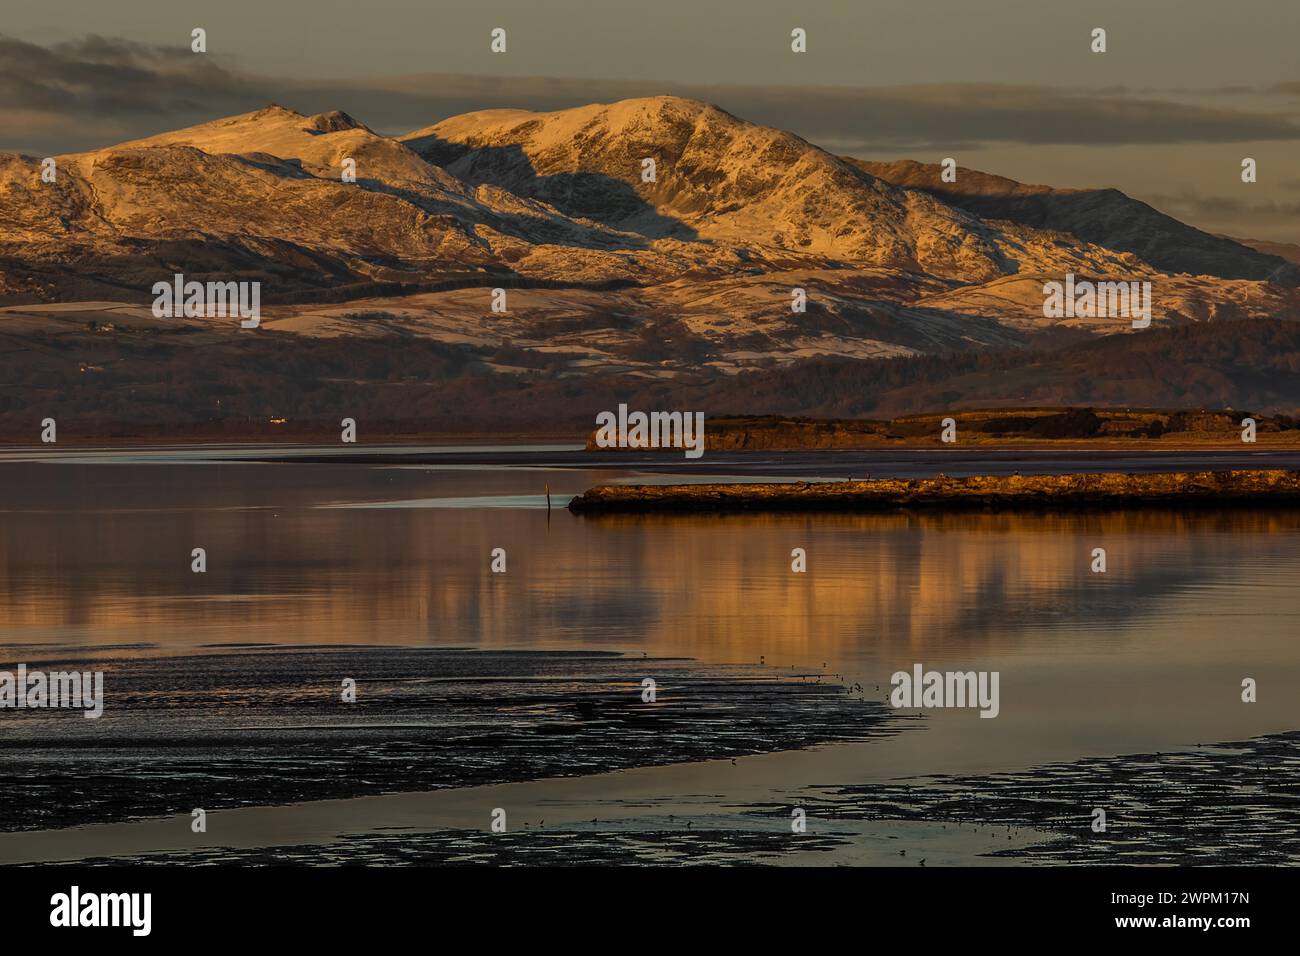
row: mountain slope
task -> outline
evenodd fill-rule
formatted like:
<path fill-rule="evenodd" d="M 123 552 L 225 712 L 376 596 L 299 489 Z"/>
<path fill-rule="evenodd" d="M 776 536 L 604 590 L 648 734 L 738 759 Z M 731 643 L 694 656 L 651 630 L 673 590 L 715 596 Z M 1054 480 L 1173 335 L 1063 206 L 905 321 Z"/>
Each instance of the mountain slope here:
<path fill-rule="evenodd" d="M 1300 266 L 1300 244 L 1268 241 L 1225 236 L 1220 238 L 1225 238 L 1264 254 L 1278 257 L 1286 261 Z"/>
<path fill-rule="evenodd" d="M 343 112 L 307 116 L 276 106 L 96 151 L 58 157 L 58 180 L 43 184 L 36 159 L 0 154 L 0 303 L 152 302 L 152 284 L 179 271 L 196 280 L 260 280 L 264 305 L 294 307 L 267 317 L 267 327 L 298 335 L 405 334 L 502 350 L 492 366 L 570 376 L 598 370 L 656 377 L 774 367 L 821 355 L 860 358 L 1029 347 L 1042 341 L 1133 331 L 1124 319 L 1064 320 L 1043 317 L 1043 284 L 1066 275 L 1153 283 L 1154 325 L 1232 318 L 1300 316 L 1298 292 L 1265 281 L 1163 273 L 1137 255 L 1079 239 L 1080 227 L 1059 210 L 1040 224 L 980 218 L 927 194 L 924 167 L 893 164 L 876 175 L 788 133 L 744 121 L 707 104 L 669 96 L 542 113 L 498 109 L 461 116 L 397 139 L 379 135 Z M 1052 191 L 963 172 L 963 189 L 1015 200 L 1040 198 Z M 1229 240 L 1205 237 L 1226 251 L 1224 271 L 1272 260 Z M 1201 234 L 1171 220 L 1161 225 L 1157 251 Z M 506 313 L 493 312 L 487 299 L 497 285 L 512 288 Z M 347 159 L 356 161 L 356 183 L 341 181 Z M 791 308 L 795 289 L 806 292 L 806 308 Z M 655 176 L 642 178 L 646 158 L 655 160 Z"/>
<path fill-rule="evenodd" d="M 212 155 L 235 154 L 251 157 L 263 154 L 285 160 L 295 160 L 314 177 L 339 179 L 345 157 L 356 160 L 358 178 L 402 182 L 422 182 L 446 191 L 448 202 L 453 196 L 468 197 L 473 191 L 440 168 L 427 163 L 397 141 L 374 133 L 345 113 L 337 111 L 308 117 L 275 104 L 268 108 L 124 143 L 113 148 L 118 150 L 165 146 L 189 146 Z"/>
<path fill-rule="evenodd" d="M 545 113 L 501 109 L 467 114 L 401 137 L 415 151 L 470 183 L 487 183 L 542 200 L 573 216 L 597 220 L 653 238 L 699 239 L 747 246 L 768 260 L 783 255 L 816 256 L 854 264 L 915 271 L 976 282 L 1006 273 L 1007 265 L 993 237 L 981 222 L 921 195 L 894 188 L 793 135 L 742 121 L 709 104 L 672 97 L 654 97 Z M 644 159 L 655 160 L 655 182 L 642 181 Z"/>
<path fill-rule="evenodd" d="M 233 154 L 213 155 L 189 146 L 121 148 L 60 158 L 58 184 L 41 184 L 37 162 L 16 157 L 0 157 L 0 195 L 21 215 L 0 222 L 0 257 L 21 258 L 39 281 L 49 282 L 51 298 L 76 298 L 78 285 L 99 277 L 106 286 L 138 287 L 140 296 L 171 271 L 264 280 L 280 291 L 368 280 L 396 280 L 421 263 L 455 264 L 464 270 L 492 263 L 491 251 L 458 217 L 430 212 L 402 198 L 312 177 L 293 165 L 266 157 L 261 162 Z"/>
<path fill-rule="evenodd" d="M 956 183 L 942 182 L 940 165 L 904 160 L 887 163 L 848 159 L 855 167 L 900 187 L 924 193 L 985 219 L 1009 221 L 1035 229 L 1063 232 L 1108 249 L 1132 254 L 1161 271 L 1235 279 L 1265 280 L 1292 286 L 1300 285 L 1300 269 L 1279 256 L 1253 249 L 1233 240 L 1200 231 L 1114 189 L 1075 190 L 1024 184 L 1002 177 L 958 167 Z"/>
<path fill-rule="evenodd" d="M 197 278 L 242 278 L 264 280 L 271 298 L 385 282 L 422 283 L 477 274 L 510 275 L 519 262 L 531 262 L 532 274 L 555 280 L 604 282 L 646 269 L 677 271 L 678 263 L 664 254 L 641 256 L 645 243 L 591 222 L 578 222 L 541 203 L 488 186 L 473 187 L 425 161 L 395 139 L 379 136 L 341 112 L 308 116 L 274 107 L 100 150 L 57 157 L 57 181 L 44 184 L 36 159 L 0 153 L 0 293 L 17 302 L 103 298 L 126 289 L 141 297 L 162 272 L 183 271 Z M 343 159 L 356 161 L 356 183 L 342 181 Z"/>
<path fill-rule="evenodd" d="M 1235 323 L 1190 323 L 1132 336 L 1101 336 L 1060 349 L 907 357 L 872 363 L 827 357 L 780 369 L 751 372 L 708 390 L 708 410 L 718 414 L 751 414 L 757 407 L 765 412 L 833 417 L 879 417 L 974 408 L 1085 405 L 1116 408 L 1232 408 L 1293 414 L 1300 406 L 1300 322 L 1258 318 Z"/>

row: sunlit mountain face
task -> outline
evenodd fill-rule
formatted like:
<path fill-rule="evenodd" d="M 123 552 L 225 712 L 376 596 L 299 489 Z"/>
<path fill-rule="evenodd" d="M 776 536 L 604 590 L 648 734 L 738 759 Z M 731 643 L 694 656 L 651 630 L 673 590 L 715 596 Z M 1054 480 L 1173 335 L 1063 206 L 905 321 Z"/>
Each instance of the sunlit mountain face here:
<path fill-rule="evenodd" d="M 376 419 L 420 419 L 392 357 L 360 358 L 399 340 L 426 353 L 417 377 L 439 389 L 438 404 L 477 410 L 477 425 L 574 427 L 575 413 L 616 390 L 688 391 L 695 403 L 717 411 L 825 412 L 798 395 L 809 363 L 979 353 L 1035 355 L 1136 331 L 1128 316 L 1045 308 L 1045 288 L 1104 283 L 1146 291 L 1153 333 L 1243 319 L 1283 320 L 1300 314 L 1296 266 L 1271 253 L 1198 231 L 1114 191 L 1052 190 L 954 168 L 955 185 L 940 167 L 847 160 L 782 130 L 751 123 L 702 101 L 663 96 L 542 113 L 501 109 L 465 114 L 401 136 L 382 136 L 344 112 L 304 115 L 279 105 L 99 150 L 53 157 L 58 174 L 45 183 L 42 160 L 13 154 L 0 155 L 0 296 L 7 331 L 31 345 L 15 380 L 42 381 L 76 406 L 78 420 L 158 427 L 161 410 L 139 404 L 164 363 L 193 369 L 202 344 L 206 367 L 232 392 L 219 405 L 209 389 L 172 391 L 171 424 L 241 417 L 248 423 L 333 417 L 336 382 L 364 385 Z M 1149 375 L 1115 394 L 1091 394 L 1093 375 L 1038 376 L 1065 389 L 1049 396 L 1026 390 L 1035 377 L 996 377 L 992 395 L 977 377 L 940 385 L 944 369 L 928 368 L 911 377 L 934 385 L 928 396 L 875 401 L 878 408 L 914 412 L 968 393 L 983 404 L 1017 400 L 1176 403 L 1181 396 L 1141 394 Z M 236 321 L 182 309 L 158 318 L 157 283 L 257 283 L 265 314 L 257 349 Z M 764 385 L 769 407 L 756 409 L 729 395 L 729 380 L 746 371 L 790 376 Z M 293 374 L 317 381 L 309 400 L 280 380 L 287 370 L 276 349 L 294 352 Z M 1259 402 L 1222 382 L 1194 400 L 1223 404 Z M 522 405 L 509 396 L 521 390 L 542 394 Z"/>

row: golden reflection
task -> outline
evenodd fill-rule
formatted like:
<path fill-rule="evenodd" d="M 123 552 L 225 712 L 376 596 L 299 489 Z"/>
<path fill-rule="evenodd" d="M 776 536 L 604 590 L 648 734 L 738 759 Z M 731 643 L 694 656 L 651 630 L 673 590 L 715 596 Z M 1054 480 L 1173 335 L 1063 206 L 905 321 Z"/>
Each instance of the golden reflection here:
<path fill-rule="evenodd" d="M 1208 587 L 1243 564 L 1291 562 L 1300 513 L 1137 511 L 1073 515 L 1029 514 L 615 517 L 589 518 L 505 510 L 337 510 L 305 508 L 169 514 L 8 514 L 0 530 L 0 621 L 9 642 L 54 641 L 194 643 L 241 640 L 625 647 L 629 651 L 733 661 L 819 664 L 870 641 L 911 657 L 959 648 L 1014 647 L 1024 626 L 1065 621 L 1080 629 L 1126 622 L 1180 589 Z M 209 551 L 209 573 L 190 573 L 188 551 L 200 541 Z M 1104 576 L 1088 570 L 1092 547 L 1106 547 L 1110 566 Z M 508 573 L 490 573 L 488 553 L 496 546 L 508 549 Z M 790 551 L 807 549 L 808 573 L 792 573 Z"/>

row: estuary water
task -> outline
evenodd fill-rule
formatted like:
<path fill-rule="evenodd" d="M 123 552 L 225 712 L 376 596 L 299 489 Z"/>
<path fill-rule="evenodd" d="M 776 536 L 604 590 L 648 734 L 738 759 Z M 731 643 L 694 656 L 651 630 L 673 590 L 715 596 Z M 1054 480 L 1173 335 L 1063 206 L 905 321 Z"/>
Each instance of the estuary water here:
<path fill-rule="evenodd" d="M 589 804 L 659 799 L 727 806 L 772 799 L 805 788 L 947 773 L 983 773 L 1093 756 L 1180 749 L 1300 728 L 1300 510 L 1032 514 L 575 517 L 563 505 L 591 485 L 612 481 L 816 478 L 1002 471 L 1134 470 L 1214 465 L 1211 456 L 990 455 L 965 459 L 927 453 L 707 456 L 703 468 L 663 459 L 598 457 L 564 445 L 380 450 L 184 449 L 4 453 L 0 458 L 0 655 L 11 662 L 58 656 L 197 654 L 267 645 L 610 651 L 639 658 L 687 658 L 714 665 L 750 665 L 863 688 L 866 699 L 886 699 L 892 672 L 914 669 L 999 672 L 999 716 L 981 720 L 976 709 L 928 711 L 919 729 L 891 737 L 766 755 L 609 774 L 602 780 L 519 787 L 553 806 L 552 818 L 588 818 Z M 1242 702 L 1242 681 L 1256 681 L 1257 702 Z M 205 549 L 206 572 L 191 571 L 194 548 Z M 493 549 L 504 549 L 506 573 L 492 573 Z M 791 571 L 796 547 L 807 553 L 807 572 Z M 1106 572 L 1091 570 L 1097 548 L 1106 550 Z"/>

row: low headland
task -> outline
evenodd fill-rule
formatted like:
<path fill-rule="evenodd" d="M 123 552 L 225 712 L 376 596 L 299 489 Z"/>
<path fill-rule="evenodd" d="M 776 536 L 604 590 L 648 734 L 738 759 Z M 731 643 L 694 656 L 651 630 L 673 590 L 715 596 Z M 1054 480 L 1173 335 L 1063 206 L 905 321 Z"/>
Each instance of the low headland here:
<path fill-rule="evenodd" d="M 912 415 L 888 420 L 815 418 L 774 415 L 707 415 L 704 446 L 706 452 L 760 451 L 764 452 L 939 447 L 953 450 L 973 446 L 984 447 L 1174 450 L 1182 449 L 1247 447 L 1252 444 L 1300 448 L 1300 420 L 1291 416 L 1230 409 L 1164 409 L 1077 407 L 1039 407 L 1035 408 L 995 408 Z M 676 449 L 599 448 L 594 430 L 587 436 L 588 451 L 672 451 Z M 1252 443 L 1243 442 L 1244 420 L 1253 421 Z M 952 419 L 952 441 L 944 442 L 945 421 Z"/>
<path fill-rule="evenodd" d="M 1003 475 L 908 479 L 878 479 L 818 482 L 600 485 L 570 500 L 569 509 L 576 514 L 768 512 L 872 512 L 915 509 L 948 510 L 1107 509 L 1155 506 L 1188 507 L 1219 507 L 1267 505 L 1300 505 L 1300 471 L 1272 469 L 1134 474 Z"/>

